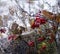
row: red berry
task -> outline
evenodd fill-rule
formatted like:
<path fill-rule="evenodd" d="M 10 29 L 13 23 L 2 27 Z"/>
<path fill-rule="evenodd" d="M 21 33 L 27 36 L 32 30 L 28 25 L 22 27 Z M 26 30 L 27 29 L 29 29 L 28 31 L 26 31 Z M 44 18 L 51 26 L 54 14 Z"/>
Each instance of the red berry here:
<path fill-rule="evenodd" d="M 40 52 L 42 52 L 46 49 L 46 45 L 44 45 L 40 48 Z"/>
<path fill-rule="evenodd" d="M 42 24 L 46 23 L 46 20 L 43 18 L 40 19 L 41 23 Z"/>
<path fill-rule="evenodd" d="M 12 39 L 10 38 L 12 37 L 8 37 L 8 40 Z"/>
<path fill-rule="evenodd" d="M 40 24 L 36 22 L 35 21 L 31 27 L 31 28 L 35 29 L 33 28 L 39 27 Z"/>
<path fill-rule="evenodd" d="M 47 42 L 51 43 L 54 42 L 54 39 L 51 39 Z"/>
<path fill-rule="evenodd" d="M 45 50 L 41 48 L 40 47 L 40 51 L 43 52 Z"/>
<path fill-rule="evenodd" d="M 39 40 L 41 43 L 42 39 L 43 38 L 38 38 L 38 42 Z"/>
<path fill-rule="evenodd" d="M 45 38 L 44 37 L 40 37 L 39 39 L 38 37 L 38 41 L 42 42 Z"/>
<path fill-rule="evenodd" d="M 4 29 L 0 29 L 1 34 L 2 33 L 5 33 L 7 31 Z"/>
<path fill-rule="evenodd" d="M 35 24 L 34 22 L 32 26 L 31 24 L 31 28 L 35 29 L 33 28 L 35 28 Z"/>
<path fill-rule="evenodd" d="M 8 38 L 8 40 L 15 39 L 16 37 L 16 35 L 10 35 Z"/>
<path fill-rule="evenodd" d="M 28 42 L 28 45 L 32 47 L 34 46 L 34 42 L 33 41 L 29 41 L 31 42 Z"/>
<path fill-rule="evenodd" d="M 46 49 L 46 45 L 44 45 L 43 44 L 42 49 Z"/>

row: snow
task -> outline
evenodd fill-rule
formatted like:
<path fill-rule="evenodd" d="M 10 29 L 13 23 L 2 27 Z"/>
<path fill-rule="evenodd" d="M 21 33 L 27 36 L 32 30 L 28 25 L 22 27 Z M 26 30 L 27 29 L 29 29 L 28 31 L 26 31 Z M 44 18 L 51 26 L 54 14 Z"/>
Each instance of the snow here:
<path fill-rule="evenodd" d="M 38 11 L 43 9 L 51 12 L 53 11 L 53 8 L 54 8 L 55 13 L 57 13 L 57 7 L 58 9 L 57 2 L 59 1 L 55 0 L 38 0 L 34 1 L 33 0 L 34 4 L 30 4 L 30 10 L 29 7 L 29 3 L 27 3 L 27 0 L 22 1 L 24 0 L 17 0 L 19 1 L 19 5 L 26 11 L 29 13 L 34 13 L 34 14 L 38 12 Z M 9 13 L 9 7 L 13 7 L 18 8 L 16 7 L 17 5 L 15 1 L 16 0 L 0 0 L 0 15 L 8 15 Z M 25 26 L 21 20 L 17 19 L 16 15 L 15 17 L 14 15 L 15 20 L 14 21 L 17 21 L 15 22 L 21 26 L 24 26 L 25 28 Z M 8 21 L 8 27 L 10 27 L 13 22 L 13 21 Z M 28 24 L 27 27 L 30 27 L 30 25 L 27 20 L 29 19 L 26 19 L 27 22 L 25 23 Z M 7 33 L 3 34 L 5 39 L 7 37 Z M 58 12 L 60 12 L 60 7 L 59 10 Z M 18 10 L 17 8 L 16 10 Z M 48 4 L 49 4 L 49 5 L 48 6 Z M 43 6 L 45 7 L 42 7 Z M 54 6 L 55 7 L 53 7 L 53 6 Z M 20 25 L 20 23 L 21 23 L 21 24 Z"/>
<path fill-rule="evenodd" d="M 43 9 L 48 10 L 49 11 L 52 12 L 52 9 L 53 7 L 52 6 L 56 6 L 58 2 L 57 0 L 35 0 L 35 1 L 33 1 L 34 2 L 34 4 L 30 4 L 30 9 L 29 9 L 29 3 L 27 3 L 27 0 L 25 0 L 23 1 L 23 0 L 21 1 L 21 0 L 18 0 L 20 5 L 22 8 L 29 13 L 30 13 L 30 11 L 34 13 L 38 12 L 38 10 L 42 8 L 41 5 L 44 5 L 44 8 Z M 7 3 L 7 7 L 10 7 L 10 6 L 15 6 L 15 5 L 18 5 L 16 4 L 15 0 L 1 0 L 0 2 L 2 2 L 2 5 L 4 1 L 5 3 Z M 49 7 L 49 5 L 52 7 Z M 38 5 L 40 5 L 40 7 Z M 46 2 L 48 2 L 46 3 Z M 49 3 L 47 4 L 47 3 Z M 50 4 L 48 5 L 48 4 Z M 6 6 L 5 6 L 6 7 Z M 56 7 L 57 8 L 57 7 Z M 6 9 L 6 8 L 5 9 Z"/>

